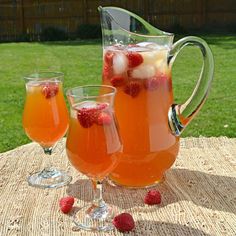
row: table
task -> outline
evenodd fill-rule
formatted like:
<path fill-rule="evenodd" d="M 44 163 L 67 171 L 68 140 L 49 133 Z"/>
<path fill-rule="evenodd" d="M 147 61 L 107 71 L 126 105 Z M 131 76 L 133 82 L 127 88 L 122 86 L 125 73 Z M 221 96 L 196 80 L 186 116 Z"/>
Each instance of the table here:
<path fill-rule="evenodd" d="M 120 212 L 128 212 L 132 214 L 136 223 L 136 228 L 130 235 L 154 236 L 159 235 L 236 235 L 236 167 L 235 163 L 236 149 L 236 139 L 230 139 L 225 137 L 213 138 L 199 137 L 201 138 L 182 138 L 181 143 L 181 149 L 175 165 L 166 173 L 166 180 L 156 187 L 162 194 L 162 203 L 158 206 L 147 206 L 142 202 L 147 189 L 134 190 L 111 186 L 105 182 L 104 186 L 104 199 L 109 203 L 117 206 Z M 76 171 L 68 162 L 65 152 L 65 140 L 62 140 L 55 148 L 53 156 L 54 166 L 64 169 L 74 177 L 70 185 L 59 189 L 46 190 L 38 189 L 28 186 L 26 178 L 30 173 L 42 168 L 45 161 L 41 148 L 34 142 L 0 154 L 0 194 L 1 198 L 0 209 L 0 235 L 30 235 L 34 236 L 41 235 L 123 235 L 116 230 L 109 233 L 95 233 L 80 231 L 73 226 L 70 215 L 61 214 L 57 203 L 62 196 L 71 195 L 78 198 L 78 207 L 92 200 L 92 190 L 88 179 Z"/>

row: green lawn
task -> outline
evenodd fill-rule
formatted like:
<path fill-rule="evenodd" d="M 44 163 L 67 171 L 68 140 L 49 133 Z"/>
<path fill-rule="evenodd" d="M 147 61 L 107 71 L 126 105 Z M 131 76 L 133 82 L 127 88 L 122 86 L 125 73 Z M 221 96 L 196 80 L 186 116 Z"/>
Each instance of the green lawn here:
<path fill-rule="evenodd" d="M 21 121 L 25 95 L 25 89 L 22 77 L 26 74 L 39 70 L 55 70 L 65 72 L 64 89 L 84 84 L 100 83 L 101 79 L 102 54 L 101 43 L 98 41 L 83 42 L 34 43 L 8 43 L 0 44 L 0 89 L 1 93 L 0 100 L 0 153 L 26 143 L 29 141 L 23 131 Z M 203 36 L 210 45 L 214 54 L 215 62 L 215 77 L 209 97 L 205 105 L 197 116 L 183 133 L 183 136 L 221 136 L 236 137 L 236 101 L 235 97 L 236 93 L 236 36 Z M 173 77 L 174 93 L 176 102 L 184 102 L 186 98 L 190 95 L 199 73 L 202 61 L 198 48 L 186 47 L 177 58 L 173 68 Z"/>

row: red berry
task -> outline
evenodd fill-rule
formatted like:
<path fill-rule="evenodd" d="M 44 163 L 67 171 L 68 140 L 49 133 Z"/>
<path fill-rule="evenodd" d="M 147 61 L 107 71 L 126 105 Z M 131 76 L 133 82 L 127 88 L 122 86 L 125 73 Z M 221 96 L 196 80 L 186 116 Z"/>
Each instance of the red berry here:
<path fill-rule="evenodd" d="M 149 205 L 151 205 L 160 204 L 161 202 L 161 195 L 159 191 L 154 189 L 149 191 L 148 192 L 145 197 L 144 200 L 145 203 Z"/>
<path fill-rule="evenodd" d="M 59 90 L 59 87 L 57 83 L 46 83 L 41 85 L 42 87 L 42 92 L 45 97 L 46 98 L 48 99 L 53 97 L 56 96 Z"/>
<path fill-rule="evenodd" d="M 132 81 L 128 83 L 124 89 L 124 92 L 134 98 L 134 97 L 138 96 L 139 93 L 141 89 L 141 86 L 139 82 L 135 81 Z"/>
<path fill-rule="evenodd" d="M 66 214 L 70 212 L 73 206 L 74 202 L 74 198 L 70 196 L 65 197 L 61 198 L 59 202 L 60 210 L 64 213 Z"/>
<path fill-rule="evenodd" d="M 73 205 L 74 203 L 74 197 L 68 196 L 66 197 L 64 197 L 60 199 L 59 204 L 60 206 L 65 205 L 69 204 L 67 205 Z"/>
<path fill-rule="evenodd" d="M 107 113 L 103 112 L 101 112 L 98 116 L 97 120 L 97 124 L 100 125 L 107 125 L 111 124 L 112 120 L 111 116 Z"/>
<path fill-rule="evenodd" d="M 107 51 L 104 57 L 105 62 L 108 66 L 112 66 L 113 64 L 113 59 L 114 53 L 110 51 Z"/>
<path fill-rule="evenodd" d="M 72 208 L 72 205 L 68 204 L 66 204 L 61 206 L 60 205 L 60 210 L 64 213 L 66 214 L 70 212 Z"/>
<path fill-rule="evenodd" d="M 158 78 L 154 76 L 155 77 L 152 77 L 148 79 L 145 80 L 144 85 L 145 88 L 150 91 L 156 90 L 159 86 L 160 85 L 159 80 Z"/>
<path fill-rule="evenodd" d="M 96 111 L 93 109 L 91 109 L 83 108 L 79 110 L 77 114 L 77 118 L 79 121 L 81 126 L 85 128 L 88 128 L 92 126 L 96 119 Z"/>
<path fill-rule="evenodd" d="M 141 64 L 142 62 L 143 64 L 143 59 L 142 55 L 136 52 L 128 52 L 127 56 L 129 63 L 128 61 L 128 66 L 131 68 L 135 67 Z"/>
<path fill-rule="evenodd" d="M 128 232 L 134 229 L 135 225 L 134 219 L 133 219 L 132 215 L 131 215 L 128 213 L 122 213 L 120 214 L 115 217 L 114 218 L 112 224 L 113 222 L 113 224 L 119 231 L 124 232 Z"/>
<path fill-rule="evenodd" d="M 78 110 L 77 114 L 77 118 L 79 121 L 81 126 L 85 128 L 89 128 L 90 127 L 95 123 L 99 124 L 98 123 L 98 117 L 102 110 L 106 109 L 108 106 L 108 104 L 106 103 L 99 103 L 101 104 L 97 104 L 95 107 L 87 108 L 89 107 L 84 107 Z M 106 122 L 108 123 L 107 120 Z"/>
<path fill-rule="evenodd" d="M 121 76 L 113 76 L 110 81 L 113 86 L 116 87 L 122 86 L 125 80 L 125 78 Z"/>
<path fill-rule="evenodd" d="M 107 65 L 104 65 L 103 70 L 103 78 L 105 79 L 109 79 L 112 75 L 112 67 Z"/>

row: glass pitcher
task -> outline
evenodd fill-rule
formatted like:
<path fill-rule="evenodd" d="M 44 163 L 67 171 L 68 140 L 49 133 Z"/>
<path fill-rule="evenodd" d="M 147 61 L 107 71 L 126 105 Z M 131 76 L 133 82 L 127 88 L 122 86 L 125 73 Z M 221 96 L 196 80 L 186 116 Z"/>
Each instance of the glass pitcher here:
<path fill-rule="evenodd" d="M 150 186 L 157 183 L 163 179 L 165 171 L 171 167 L 175 161 L 179 150 L 179 136 L 200 109 L 206 99 L 213 76 L 214 65 L 212 53 L 205 41 L 200 38 L 191 36 L 182 39 L 173 44 L 174 35 L 157 29 L 145 21 L 140 17 L 124 9 L 113 7 L 99 7 L 101 21 L 103 40 L 103 84 L 107 85 L 111 85 L 117 88 L 117 93 L 115 101 L 115 110 L 116 112 L 123 144 L 123 151 L 121 161 L 109 177 L 115 184 L 128 187 L 143 187 Z M 190 44 L 199 47 L 202 53 L 203 59 L 203 64 L 200 76 L 196 86 L 190 98 L 184 104 L 174 104 L 172 85 L 171 71 L 172 65 L 177 55 L 182 48 Z"/>

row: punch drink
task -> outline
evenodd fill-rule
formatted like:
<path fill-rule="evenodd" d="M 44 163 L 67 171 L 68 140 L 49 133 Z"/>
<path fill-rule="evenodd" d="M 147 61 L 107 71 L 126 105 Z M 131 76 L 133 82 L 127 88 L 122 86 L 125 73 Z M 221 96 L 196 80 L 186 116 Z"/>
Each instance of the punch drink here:
<path fill-rule="evenodd" d="M 34 141 L 38 143 L 43 147 L 52 147 L 58 140 L 64 136 L 67 130 L 68 126 L 68 114 L 63 94 L 61 81 L 50 81 L 45 80 L 41 81 L 31 81 L 29 80 L 26 84 L 26 98 L 23 115 L 23 126 L 26 133 L 29 138 Z"/>
<path fill-rule="evenodd" d="M 67 155 L 72 165 L 82 173 L 94 180 L 100 181 L 112 171 L 117 164 L 117 161 L 120 154 L 121 146 L 120 138 L 118 134 L 116 125 L 112 109 L 108 104 L 95 101 L 84 101 L 77 104 L 74 104 L 71 110 L 69 131 L 68 131 L 66 147 L 67 149 Z"/>
<path fill-rule="evenodd" d="M 117 94 L 115 100 L 115 110 L 118 121 L 121 136 L 123 144 L 123 151 L 121 161 L 109 177 L 118 185 L 138 187 L 150 185 L 161 180 L 165 171 L 174 163 L 179 149 L 179 138 L 173 135 L 168 124 L 168 112 L 173 102 L 171 71 L 167 63 L 168 48 L 160 47 L 156 44 L 152 43 L 138 43 L 140 44 L 124 46 L 120 45 L 109 46 L 105 48 L 103 62 L 103 84 L 112 85 L 117 88 Z"/>

